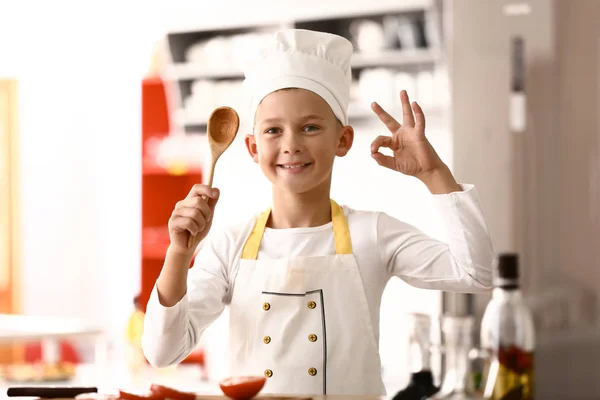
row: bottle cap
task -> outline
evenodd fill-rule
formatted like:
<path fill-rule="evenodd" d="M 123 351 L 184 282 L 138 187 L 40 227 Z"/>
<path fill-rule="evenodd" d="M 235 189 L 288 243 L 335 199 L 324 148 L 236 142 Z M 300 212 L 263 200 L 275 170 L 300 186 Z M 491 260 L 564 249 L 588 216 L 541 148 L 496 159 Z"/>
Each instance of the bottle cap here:
<path fill-rule="evenodd" d="M 504 253 L 499 255 L 498 262 L 498 277 L 504 279 L 517 280 L 519 277 L 519 271 L 518 254 L 514 253 Z"/>
<path fill-rule="evenodd" d="M 434 384 L 432 372 L 428 370 L 424 370 L 422 371 L 416 372 L 412 374 L 413 378 L 413 381 L 421 386 L 433 386 Z"/>

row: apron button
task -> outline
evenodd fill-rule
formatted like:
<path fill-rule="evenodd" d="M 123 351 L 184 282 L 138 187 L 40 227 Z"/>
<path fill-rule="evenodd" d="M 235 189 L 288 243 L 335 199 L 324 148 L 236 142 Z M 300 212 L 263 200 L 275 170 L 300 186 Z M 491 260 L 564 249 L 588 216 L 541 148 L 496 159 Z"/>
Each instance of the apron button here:
<path fill-rule="evenodd" d="M 309 301 L 307 305 L 308 307 L 308 308 L 312 309 L 316 308 L 316 303 L 313 301 Z"/>
<path fill-rule="evenodd" d="M 317 335 L 313 334 L 310 334 L 308 337 L 309 341 L 314 342 L 318 341 L 317 340 Z"/>
<path fill-rule="evenodd" d="M 271 341 L 271 337 L 269 336 L 265 336 L 263 340 L 265 344 L 269 344 Z"/>
<path fill-rule="evenodd" d="M 309 375 L 314 376 L 317 374 L 317 370 L 314 368 L 309 368 L 308 371 Z"/>
<path fill-rule="evenodd" d="M 267 311 L 268 310 L 270 309 L 270 304 L 267 302 L 266 301 L 263 305 L 263 310 Z"/>
<path fill-rule="evenodd" d="M 264 375 L 269 378 L 272 377 L 273 373 L 272 370 L 268 369 L 266 371 L 265 369 Z"/>

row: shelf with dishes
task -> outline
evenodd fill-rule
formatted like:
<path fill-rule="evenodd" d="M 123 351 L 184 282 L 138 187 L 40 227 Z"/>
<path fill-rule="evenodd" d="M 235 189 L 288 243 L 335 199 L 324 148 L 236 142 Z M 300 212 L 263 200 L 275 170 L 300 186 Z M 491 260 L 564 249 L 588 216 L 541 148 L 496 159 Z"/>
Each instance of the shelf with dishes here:
<path fill-rule="evenodd" d="M 206 120 L 214 108 L 221 106 L 230 106 L 237 110 L 243 111 L 241 86 L 244 78 L 243 68 L 257 56 L 259 50 L 271 37 L 274 32 L 283 28 L 307 29 L 331 33 L 345 37 L 352 43 L 355 52 L 351 62 L 352 77 L 351 102 L 349 114 L 353 123 L 369 121 L 373 116 L 368 103 L 375 100 L 389 109 L 395 106 L 399 90 L 406 89 L 411 97 L 427 108 L 441 108 L 442 102 L 436 102 L 439 88 L 445 88 L 444 82 L 438 82 L 436 75 L 440 66 L 444 64 L 444 56 L 441 46 L 441 15 L 436 2 L 425 0 L 416 0 L 408 6 L 404 4 L 391 4 L 374 6 L 367 9 L 350 6 L 338 12 L 303 12 L 299 15 L 292 15 L 277 23 L 267 20 L 262 24 L 257 22 L 249 25 L 229 25 L 221 28 L 209 27 L 169 33 L 167 37 L 170 62 L 163 71 L 163 76 L 173 87 L 173 99 L 171 103 L 172 121 L 180 130 L 189 133 L 201 133 L 206 131 Z"/>
<path fill-rule="evenodd" d="M 350 122 L 354 124 L 368 122 L 377 118 L 370 108 L 371 102 L 376 101 L 389 112 L 396 116 L 400 110 L 399 95 L 400 90 L 406 90 L 412 100 L 416 100 L 423 107 L 428 117 L 435 117 L 440 115 L 444 105 L 449 101 L 449 93 L 440 89 L 445 87 L 445 76 L 443 72 L 427 70 L 411 71 L 400 71 L 386 66 L 376 68 L 366 68 L 353 74 L 348 111 Z M 227 105 L 243 113 L 245 106 L 243 102 L 242 80 L 238 79 L 213 81 L 205 79 L 183 81 L 179 82 L 180 94 L 183 100 L 180 106 L 172 110 L 172 122 L 186 132 L 202 133 L 206 131 L 207 118 L 216 107 Z"/>
<path fill-rule="evenodd" d="M 409 50 L 385 50 L 369 52 L 358 52 L 354 54 L 351 65 L 353 69 L 359 69 L 375 67 L 389 67 L 420 66 L 430 67 L 438 61 L 440 57 L 439 52 L 431 49 L 413 49 Z M 229 64 L 225 63 L 219 65 L 211 66 L 200 60 L 196 62 L 192 61 L 172 64 L 165 69 L 165 78 L 172 81 L 204 79 L 209 80 L 234 79 L 243 79 L 244 75 L 241 67 L 237 68 Z"/>
<path fill-rule="evenodd" d="M 406 8 L 406 1 L 385 5 L 373 5 L 367 8 L 350 5 L 334 12 L 326 12 L 322 10 L 290 11 L 290 15 L 275 22 L 265 18 L 263 22 L 237 24 L 233 23 L 215 27 L 206 25 L 201 28 L 181 30 L 168 33 L 166 37 L 173 71 L 180 69 L 178 76 L 183 79 L 209 75 L 215 77 L 239 75 L 242 66 L 254 58 L 259 50 L 277 30 L 291 28 L 315 30 L 339 35 L 348 39 L 352 44 L 356 53 L 353 62 L 354 67 L 392 62 L 396 64 L 428 62 L 435 61 L 433 56 L 441 41 L 441 13 L 433 0 L 427 0 Z"/>

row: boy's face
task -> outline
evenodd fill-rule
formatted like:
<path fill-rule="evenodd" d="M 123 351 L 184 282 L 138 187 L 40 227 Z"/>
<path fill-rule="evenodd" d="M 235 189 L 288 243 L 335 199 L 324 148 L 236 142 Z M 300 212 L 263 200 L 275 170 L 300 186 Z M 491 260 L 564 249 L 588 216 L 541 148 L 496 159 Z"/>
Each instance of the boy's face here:
<path fill-rule="evenodd" d="M 257 108 L 254 125 L 254 135 L 247 135 L 246 142 L 248 150 L 254 161 L 258 163 L 265 176 L 279 189 L 298 194 L 320 189 L 329 190 L 334 159 L 338 156 L 345 156 L 351 147 L 353 139 L 353 129 L 349 126 L 343 127 L 338 121 L 327 102 L 313 92 L 302 89 L 285 89 L 271 93 L 265 97 Z"/>

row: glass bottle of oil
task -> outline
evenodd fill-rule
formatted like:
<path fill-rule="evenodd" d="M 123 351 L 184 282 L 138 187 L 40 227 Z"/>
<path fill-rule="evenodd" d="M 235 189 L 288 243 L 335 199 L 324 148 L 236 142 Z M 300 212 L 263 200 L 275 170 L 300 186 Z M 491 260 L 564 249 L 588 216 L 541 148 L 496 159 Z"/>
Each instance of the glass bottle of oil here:
<path fill-rule="evenodd" d="M 494 281 L 493 295 L 484 313 L 481 326 L 481 348 L 487 355 L 484 376 L 484 397 L 494 400 L 533 400 L 535 395 L 534 368 L 535 330 L 531 312 L 524 302 L 519 283 L 519 259 L 517 254 L 511 253 L 499 255 Z"/>

